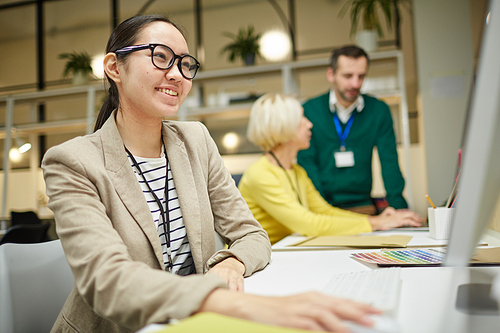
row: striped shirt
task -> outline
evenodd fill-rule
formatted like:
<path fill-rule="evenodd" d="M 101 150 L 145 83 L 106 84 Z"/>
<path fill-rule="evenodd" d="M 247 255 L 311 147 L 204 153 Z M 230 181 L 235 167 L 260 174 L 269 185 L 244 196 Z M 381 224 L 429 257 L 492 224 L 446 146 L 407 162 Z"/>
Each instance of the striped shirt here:
<path fill-rule="evenodd" d="M 140 173 L 134 165 L 132 158 L 128 156 L 130 164 L 133 169 L 144 195 L 150 210 L 160 238 L 163 254 L 165 269 L 169 264 L 169 260 L 168 251 L 170 251 L 173 264 L 172 267 L 172 273 L 180 275 L 186 275 L 196 273 L 188 238 L 183 220 L 182 214 L 174 181 L 168 161 L 163 152 L 160 158 L 144 158 L 134 156 L 140 169 L 147 181 L 146 183 Z M 165 235 L 167 228 L 161 216 L 161 211 L 154 197 L 148 188 L 148 184 L 162 204 L 165 212 L 168 208 L 168 214 L 170 223 L 170 248 L 168 248 Z M 166 205 L 165 190 L 165 170 L 167 170 L 168 184 L 168 206 Z"/>

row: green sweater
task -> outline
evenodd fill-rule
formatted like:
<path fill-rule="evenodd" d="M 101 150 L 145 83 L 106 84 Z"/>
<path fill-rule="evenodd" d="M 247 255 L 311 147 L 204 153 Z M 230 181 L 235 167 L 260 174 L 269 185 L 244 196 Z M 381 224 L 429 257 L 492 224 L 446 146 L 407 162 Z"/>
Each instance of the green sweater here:
<path fill-rule="evenodd" d="M 331 204 L 338 207 L 350 207 L 368 205 L 372 204 L 370 195 L 372 188 L 372 158 L 373 148 L 377 147 L 382 169 L 382 176 L 386 192 L 386 197 L 390 206 L 396 209 L 407 208 L 407 204 L 402 194 L 405 183 L 399 167 L 395 136 L 392 117 L 388 105 L 372 96 L 363 95 L 365 105 L 363 111 L 356 113 L 351 129 L 346 140 L 346 149 L 353 151 L 355 164 L 353 167 L 336 168 L 333 152 L 340 150 L 340 142 L 329 106 L 329 92 L 308 101 L 303 105 L 305 116 L 313 123 L 311 143 L 310 148 L 299 152 L 297 162 L 305 168 L 314 185 L 326 200 Z M 342 124 L 343 131 L 346 124 Z"/>

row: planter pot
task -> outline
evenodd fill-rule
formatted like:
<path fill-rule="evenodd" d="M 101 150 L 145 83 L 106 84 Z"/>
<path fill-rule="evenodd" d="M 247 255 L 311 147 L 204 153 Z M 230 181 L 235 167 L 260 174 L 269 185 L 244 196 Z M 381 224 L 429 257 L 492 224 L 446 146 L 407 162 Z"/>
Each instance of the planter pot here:
<path fill-rule="evenodd" d="M 86 85 L 88 82 L 88 74 L 80 71 L 73 73 L 73 85 L 78 86 L 82 85 Z"/>
<path fill-rule="evenodd" d="M 245 59 L 245 65 L 254 65 L 255 63 L 255 54 L 251 53 L 247 53 L 249 54 L 246 54 Z"/>
<path fill-rule="evenodd" d="M 377 48 L 378 35 L 376 30 L 363 30 L 356 33 L 356 44 L 367 52 L 371 52 L 376 50 Z"/>

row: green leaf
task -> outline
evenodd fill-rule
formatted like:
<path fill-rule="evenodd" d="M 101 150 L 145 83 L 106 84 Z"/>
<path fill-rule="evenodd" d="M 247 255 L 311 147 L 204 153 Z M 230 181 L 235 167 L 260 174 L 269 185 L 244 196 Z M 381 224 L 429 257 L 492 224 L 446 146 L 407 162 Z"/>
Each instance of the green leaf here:
<path fill-rule="evenodd" d="M 410 12 L 409 0 L 348 0 L 342 7 L 338 15 L 340 17 L 344 17 L 347 11 L 350 9 L 350 17 L 351 23 L 350 36 L 352 37 L 355 35 L 358 28 L 359 21 L 361 20 L 363 28 L 367 30 L 377 30 L 379 36 L 383 38 L 383 33 L 378 14 L 381 10 L 386 20 L 388 30 L 392 30 L 393 14 L 393 9 L 399 10 L 398 6 L 400 5 Z"/>
<path fill-rule="evenodd" d="M 260 47 L 259 42 L 261 34 L 255 34 L 253 25 L 250 25 L 246 28 L 240 28 L 236 34 L 229 32 L 223 32 L 222 35 L 233 40 L 221 49 L 221 54 L 227 54 L 228 60 L 233 63 L 238 57 L 244 62 L 247 54 L 251 53 L 261 57 L 259 47 Z"/>
<path fill-rule="evenodd" d="M 70 73 L 73 74 L 77 72 L 90 73 L 92 72 L 91 62 L 92 60 L 90 56 L 86 51 L 80 52 L 74 52 L 68 53 L 63 53 L 59 54 L 58 59 L 67 59 L 68 61 L 66 62 L 63 74 L 64 77 L 68 76 Z"/>

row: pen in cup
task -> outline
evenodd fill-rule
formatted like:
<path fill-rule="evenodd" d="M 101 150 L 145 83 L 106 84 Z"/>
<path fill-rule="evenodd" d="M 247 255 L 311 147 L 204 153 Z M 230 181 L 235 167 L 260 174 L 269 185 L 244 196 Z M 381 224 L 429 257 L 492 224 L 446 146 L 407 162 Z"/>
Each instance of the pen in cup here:
<path fill-rule="evenodd" d="M 450 208 L 454 208 L 455 203 L 457 198 L 456 194 L 455 197 L 453 200 L 452 205 L 451 203 Z"/>
<path fill-rule="evenodd" d="M 425 196 L 429 203 L 432 207 L 432 208 L 436 209 L 436 207 L 432 200 L 430 199 L 429 195 L 426 194 Z"/>

